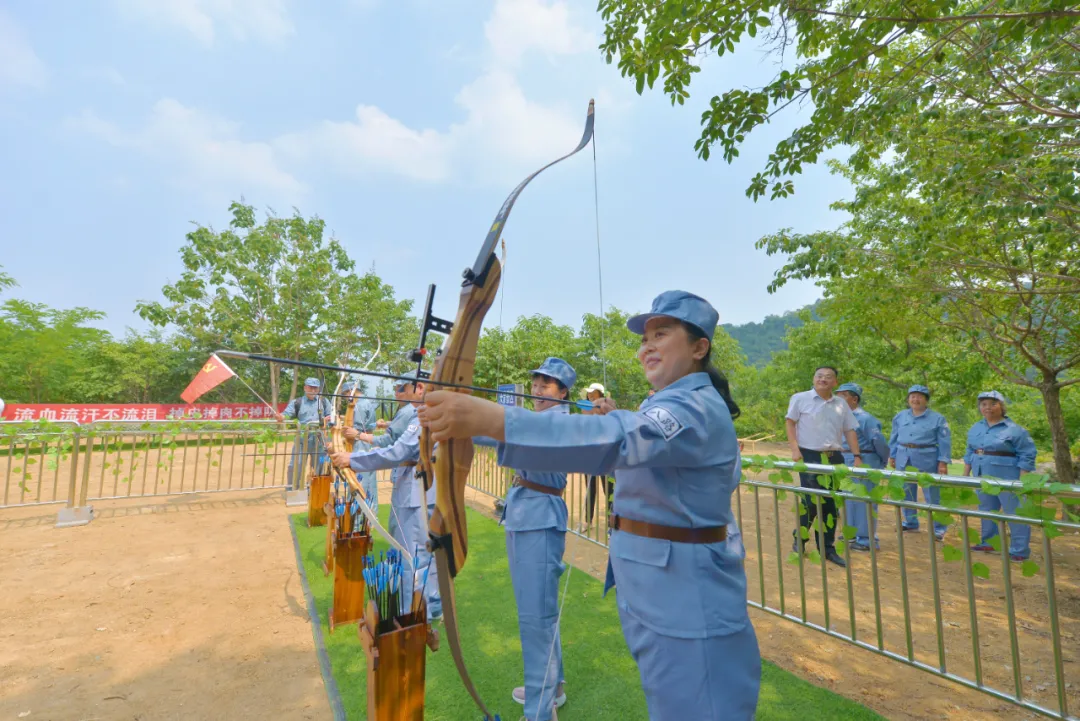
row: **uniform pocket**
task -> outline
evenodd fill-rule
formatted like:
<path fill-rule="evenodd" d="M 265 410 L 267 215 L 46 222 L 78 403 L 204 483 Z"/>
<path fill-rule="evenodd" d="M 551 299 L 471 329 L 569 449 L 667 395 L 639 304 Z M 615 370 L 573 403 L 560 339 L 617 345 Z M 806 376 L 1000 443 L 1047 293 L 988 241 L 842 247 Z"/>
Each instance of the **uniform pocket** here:
<path fill-rule="evenodd" d="M 746 579 L 743 561 L 736 547 L 729 543 L 719 543 L 700 546 L 699 561 L 699 579 L 698 590 L 707 632 L 711 635 L 732 633 L 744 627 L 748 617 L 746 605 Z"/>
<path fill-rule="evenodd" d="M 625 532 L 618 532 L 617 536 L 613 535 L 610 554 L 615 558 L 660 568 L 668 566 L 671 553 L 671 542 L 663 539 L 655 539 L 638 536 Z"/>

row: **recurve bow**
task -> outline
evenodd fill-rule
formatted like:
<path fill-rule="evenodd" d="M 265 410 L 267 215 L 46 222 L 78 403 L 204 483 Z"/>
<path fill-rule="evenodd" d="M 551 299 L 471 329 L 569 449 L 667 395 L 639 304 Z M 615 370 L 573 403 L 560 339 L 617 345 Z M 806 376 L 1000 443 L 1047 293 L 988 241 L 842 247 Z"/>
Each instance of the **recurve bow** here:
<path fill-rule="evenodd" d="M 543 171 L 582 150 L 592 140 L 594 125 L 594 103 L 590 99 L 583 136 L 576 148 L 526 177 L 510 194 L 500 208 L 473 265 L 464 271 L 457 315 L 453 325 L 430 315 L 435 286 L 429 288 L 427 307 L 422 321 L 420 345 L 411 357 L 417 364 L 417 377 L 463 385 L 472 385 L 477 345 L 483 321 L 496 296 L 501 276 L 501 265 L 495 253 L 503 228 L 515 202 L 528 183 Z M 419 468 L 426 488 L 436 482 L 436 508 L 430 520 L 429 546 L 435 556 L 447 638 L 457 668 L 464 685 L 488 721 L 494 718 L 484 704 L 468 672 L 463 659 L 457 622 L 453 580 L 467 561 L 468 539 L 465 511 L 465 487 L 475 453 L 471 439 L 443 441 L 435 448 L 427 428 L 421 432 Z M 431 330 L 450 334 L 437 356 L 430 376 L 422 371 L 427 333 Z"/>

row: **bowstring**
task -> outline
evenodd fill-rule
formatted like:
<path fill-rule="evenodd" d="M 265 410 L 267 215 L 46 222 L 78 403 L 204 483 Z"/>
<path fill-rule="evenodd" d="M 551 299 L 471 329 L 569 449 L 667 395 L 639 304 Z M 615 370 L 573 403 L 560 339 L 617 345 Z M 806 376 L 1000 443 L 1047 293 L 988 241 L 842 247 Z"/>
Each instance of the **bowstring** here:
<path fill-rule="evenodd" d="M 603 298 L 601 247 L 601 242 L 599 216 L 598 191 L 598 171 L 595 128 L 592 139 L 594 170 L 594 208 L 597 256 L 598 285 L 599 291 L 600 315 L 601 357 L 602 362 L 603 380 L 606 391 L 608 382 L 606 370 L 605 315 L 605 306 Z"/>
<path fill-rule="evenodd" d="M 606 372 L 605 313 L 602 284 L 602 267 L 600 233 L 598 194 L 598 178 L 595 127 L 591 140 L 593 149 L 594 173 L 594 206 L 597 252 L 597 263 L 600 309 L 600 324 L 601 356 L 604 387 L 608 390 L 608 381 Z M 564 585 L 545 669 L 545 673 L 539 696 L 543 700 L 553 666 L 552 662 L 556 645 L 561 640 L 561 621 L 567 600 L 570 580 L 574 563 L 568 563 Z M 556 705 L 555 701 L 558 684 L 563 682 L 563 679 L 555 679 L 552 683 L 553 687 L 552 702 L 552 719 L 557 718 Z M 579 559 L 580 547 L 574 556 L 574 560 Z"/>
<path fill-rule="evenodd" d="M 505 238 L 500 238 L 502 254 L 501 263 L 501 277 L 499 291 L 500 304 L 499 315 L 500 341 L 499 351 L 497 355 L 497 369 L 496 384 L 501 383 L 502 378 L 501 374 L 501 370 L 504 351 L 505 335 L 505 330 L 503 322 L 503 317 L 504 303 L 506 291 L 506 247 Z"/>

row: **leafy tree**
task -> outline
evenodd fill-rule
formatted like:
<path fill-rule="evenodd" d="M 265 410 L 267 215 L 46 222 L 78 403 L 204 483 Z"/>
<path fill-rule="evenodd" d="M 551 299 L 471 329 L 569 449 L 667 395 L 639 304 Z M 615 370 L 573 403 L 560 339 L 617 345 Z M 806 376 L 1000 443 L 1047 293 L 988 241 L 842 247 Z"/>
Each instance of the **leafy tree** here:
<path fill-rule="evenodd" d="M 579 391 L 583 392 L 588 385 L 595 382 L 604 384 L 607 395 L 613 399 L 619 408 L 636 409 L 647 396 L 649 385 L 643 374 L 637 355 L 640 345 L 640 338 L 626 327 L 626 322 L 631 314 L 610 306 L 604 316 L 588 313 L 584 315 L 579 335 L 581 346 L 577 367 L 581 379 Z"/>
<path fill-rule="evenodd" d="M 577 397 L 584 397 L 584 389 L 593 382 L 603 383 L 608 394 L 620 408 L 636 409 L 646 397 L 649 385 L 636 358 L 641 338 L 627 329 L 626 322 L 630 314 L 613 307 L 602 317 L 592 314 L 585 314 L 581 328 L 576 334 L 571 327 L 556 324 L 548 317 L 539 315 L 520 318 L 512 329 L 489 328 L 483 333 L 478 346 L 475 379 L 479 385 L 493 387 L 497 384 L 514 382 L 528 384 L 529 371 L 537 367 L 549 356 L 561 357 L 573 366 L 577 373 Z M 719 327 L 714 336 L 712 358 L 715 365 L 728 373 L 743 367 L 744 360 L 737 342 Z"/>
<path fill-rule="evenodd" d="M 1008 206 L 1012 201 L 972 195 L 968 182 L 950 183 L 944 168 L 957 150 L 934 143 L 940 136 L 926 134 L 923 154 L 904 153 L 889 163 L 873 163 L 864 168 L 836 165 L 858 187 L 855 200 L 833 205 L 852 214 L 840 230 L 801 235 L 783 231 L 758 242 L 769 253 L 787 253 L 789 260 L 770 287 L 772 291 L 793 278 L 819 279 L 830 297 L 857 313 L 871 300 L 894 312 L 899 318 L 934 328 L 941 345 L 932 351 L 953 354 L 942 370 L 967 367 L 964 349 L 975 354 L 1000 379 L 1039 390 L 1051 433 L 1057 470 L 1062 482 L 1072 482 L 1074 476 L 1061 397 L 1061 390 L 1080 382 L 1080 290 L 1076 278 L 1080 252 L 1066 226 L 1052 223 L 1038 223 L 972 207 L 978 204 Z M 964 338 L 962 346 L 950 346 L 956 338 Z"/>
<path fill-rule="evenodd" d="M 753 178 L 746 194 L 756 199 L 767 193 L 779 198 L 793 192 L 792 177 L 832 146 L 844 144 L 877 156 L 890 147 L 896 124 L 911 114 L 934 108 L 967 108 L 987 122 L 1015 130 L 1018 122 L 1062 148 L 1074 142 L 1080 95 L 1075 79 L 1079 69 L 1080 11 L 1057 0 L 1015 0 L 1004 5 L 967 0 L 844 0 L 838 3 L 809 0 L 698 0 L 663 4 L 648 0 L 600 0 L 599 7 L 606 24 L 602 49 L 610 63 L 617 57 L 621 74 L 635 78 L 639 94 L 662 76 L 664 90 L 674 103 L 684 104 L 702 56 L 732 54 L 743 39 L 761 43 L 783 68 L 764 87 L 732 89 L 712 98 L 702 117 L 702 133 L 696 145 L 699 155 L 707 160 L 717 144 L 730 163 L 750 132 L 790 106 L 812 101 L 814 109 L 809 121 L 775 146 L 762 171 Z"/>
<path fill-rule="evenodd" d="M 87 325 L 104 317 L 104 313 L 81 307 L 65 310 L 52 309 L 43 304 L 9 298 L 0 305 L 0 377 L 0 399 L 30 403 L 64 402 L 70 395 L 73 383 L 85 369 L 89 349 L 109 338 L 107 332 Z M 13 287 L 16 282 L 9 276 L 0 273 L 0 289 Z"/>
<path fill-rule="evenodd" d="M 8 288 L 16 286 L 17 284 L 13 277 L 7 274 L 0 270 L 0 291 L 4 290 Z M 4 266 L 0 266 L 1 269 Z"/>
<path fill-rule="evenodd" d="M 561 357 L 575 367 L 581 379 L 581 373 L 576 364 L 578 342 L 573 329 L 569 326 L 555 324 L 551 318 L 541 315 L 535 315 L 528 317 L 522 316 L 511 329 L 492 327 L 485 329 L 478 343 L 474 379 L 476 385 L 493 388 L 499 384 L 518 383 L 524 384 L 528 393 L 529 371 L 536 368 L 549 356 Z"/>
<path fill-rule="evenodd" d="M 187 235 L 187 244 L 180 250 L 185 269 L 179 281 L 164 287 L 165 303 L 141 301 L 136 309 L 143 318 L 159 326 L 174 325 L 199 348 L 225 347 L 287 358 L 332 362 L 367 358 L 374 352 L 379 336 L 383 342 L 382 357 L 393 359 L 401 366 L 407 337 L 415 337 L 415 320 L 408 317 L 412 301 L 395 301 L 392 290 L 371 271 L 360 278 L 353 274 L 354 264 L 336 238 L 324 239 L 325 222 L 318 218 L 306 219 L 297 212 L 287 219 L 270 215 L 262 224 L 256 222 L 254 207 L 235 202 L 229 207 L 233 217 L 227 230 L 219 232 L 201 225 Z M 282 394 L 280 368 L 272 363 L 268 370 L 271 403 L 276 404 Z M 294 396 L 303 372 L 291 372 L 290 398 Z"/>
<path fill-rule="evenodd" d="M 86 368 L 75 380 L 72 400 L 83 402 L 144 403 L 178 402 L 180 394 L 205 362 L 205 354 L 193 350 L 185 339 L 176 336 L 166 337 L 160 330 L 155 329 L 144 335 L 130 329 L 122 340 L 105 339 L 88 350 L 85 358 Z M 232 399 L 225 396 L 223 403 Z"/>

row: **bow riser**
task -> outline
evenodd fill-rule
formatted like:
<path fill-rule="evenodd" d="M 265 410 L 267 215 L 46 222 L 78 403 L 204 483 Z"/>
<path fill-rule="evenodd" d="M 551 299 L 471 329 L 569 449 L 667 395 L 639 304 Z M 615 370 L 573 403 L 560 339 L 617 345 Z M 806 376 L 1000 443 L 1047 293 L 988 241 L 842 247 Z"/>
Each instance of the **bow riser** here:
<path fill-rule="evenodd" d="M 425 485 L 429 484 L 432 478 L 437 479 L 436 508 L 430 523 L 431 534 L 437 538 L 450 535 L 453 545 L 447 549 L 451 575 L 456 576 L 467 560 L 468 549 L 465 510 L 465 487 L 474 456 L 473 442 L 468 439 L 442 442 L 434 453 L 430 433 L 422 433 L 420 442 L 421 462 L 425 471 Z M 444 346 L 448 350 L 437 357 L 432 375 L 433 380 L 448 381 L 461 385 L 473 385 L 476 352 L 484 318 L 496 298 L 501 278 L 501 263 L 492 255 L 491 260 L 484 274 L 483 285 L 465 282 L 460 294 L 458 311 L 451 336 Z M 429 460 L 434 456 L 433 469 Z"/>

